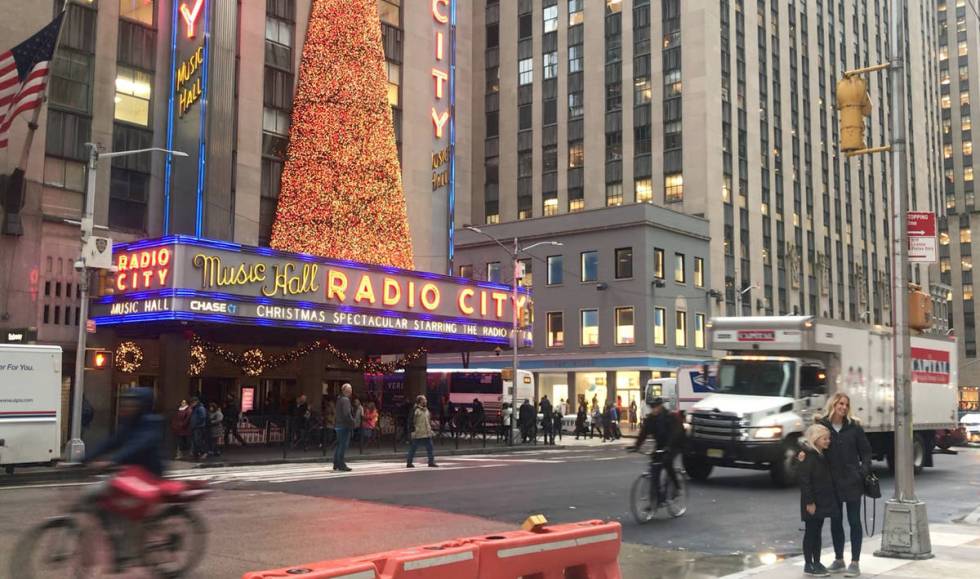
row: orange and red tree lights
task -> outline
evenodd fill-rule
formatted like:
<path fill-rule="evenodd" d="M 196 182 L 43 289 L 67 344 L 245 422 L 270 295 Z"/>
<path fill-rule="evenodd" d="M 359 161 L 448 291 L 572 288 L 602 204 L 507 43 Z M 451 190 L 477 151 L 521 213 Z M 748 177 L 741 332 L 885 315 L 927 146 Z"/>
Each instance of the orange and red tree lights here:
<path fill-rule="evenodd" d="M 413 269 L 413 256 L 390 106 L 387 99 L 387 75 L 376 0 L 313 0 L 292 115 L 290 138 L 270 245 L 276 249 Z"/>

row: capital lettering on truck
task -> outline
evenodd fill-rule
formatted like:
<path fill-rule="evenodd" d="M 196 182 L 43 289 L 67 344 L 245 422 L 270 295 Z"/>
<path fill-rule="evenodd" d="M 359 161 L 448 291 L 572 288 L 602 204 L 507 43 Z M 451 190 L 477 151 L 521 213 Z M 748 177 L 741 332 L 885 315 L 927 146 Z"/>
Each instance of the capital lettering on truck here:
<path fill-rule="evenodd" d="M 911 356 L 912 380 L 916 382 L 936 384 L 948 384 L 950 376 L 950 356 L 948 351 L 911 347 Z"/>
<path fill-rule="evenodd" d="M 764 342 L 775 341 L 775 332 L 772 330 L 740 330 L 737 334 L 737 338 L 739 342 Z"/>

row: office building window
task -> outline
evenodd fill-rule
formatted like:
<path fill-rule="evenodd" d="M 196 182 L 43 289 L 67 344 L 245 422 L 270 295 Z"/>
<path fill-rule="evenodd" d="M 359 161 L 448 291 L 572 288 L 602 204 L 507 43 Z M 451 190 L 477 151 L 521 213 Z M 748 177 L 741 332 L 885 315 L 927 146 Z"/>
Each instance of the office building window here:
<path fill-rule="evenodd" d="M 113 159 L 111 167 L 108 221 L 110 227 L 143 233 L 146 229 L 146 219 L 151 173 L 151 155 L 132 155 Z M 145 149 L 152 146 L 153 138 L 152 132 L 121 124 L 114 124 L 112 150 L 120 151 Z"/>
<path fill-rule="evenodd" d="M 551 348 L 564 347 L 563 317 L 563 312 L 547 312 L 547 347 Z"/>
<path fill-rule="evenodd" d="M 458 276 L 469 279 L 473 278 L 473 267 L 472 263 L 467 265 L 460 265 L 458 271 Z"/>
<path fill-rule="evenodd" d="M 124 19 L 136 21 L 148 26 L 153 26 L 154 22 L 155 4 L 155 0 L 119 0 L 119 16 Z"/>
<path fill-rule="evenodd" d="M 635 181 L 634 186 L 636 202 L 641 203 L 652 202 L 652 180 L 649 178 L 640 178 Z"/>
<path fill-rule="evenodd" d="M 569 26 L 575 26 L 584 22 L 584 0 L 568 0 Z"/>
<path fill-rule="evenodd" d="M 671 175 L 666 175 L 664 183 L 665 189 L 665 202 L 678 202 L 683 201 L 683 178 L 682 174 L 673 174 Z"/>
<path fill-rule="evenodd" d="M 665 308 L 659 307 L 654 307 L 654 326 L 653 330 L 654 338 L 654 345 L 665 345 L 665 338 L 666 334 L 665 323 L 666 312 Z"/>
<path fill-rule="evenodd" d="M 623 187 L 621 182 L 611 183 L 606 184 L 606 206 L 619 206 L 623 204 Z"/>
<path fill-rule="evenodd" d="M 580 333 L 582 346 L 595 346 L 599 345 L 599 333 L 598 310 L 594 309 L 581 310 L 581 329 Z"/>
<path fill-rule="evenodd" d="M 635 343 L 634 320 L 634 307 L 621 307 L 615 309 L 616 325 L 616 345 L 631 345 Z"/>
<path fill-rule="evenodd" d="M 558 53 L 555 51 L 544 53 L 543 58 L 543 79 L 547 80 L 557 78 L 558 74 Z"/>
<path fill-rule="evenodd" d="M 500 262 L 491 262 L 487 263 L 486 270 L 487 281 L 498 283 L 502 282 L 501 281 L 501 266 Z"/>
<path fill-rule="evenodd" d="M 543 215 L 548 216 L 556 215 L 559 213 L 558 202 L 558 193 L 556 191 L 543 194 Z"/>
<path fill-rule="evenodd" d="M 694 346 L 698 349 L 705 349 L 706 345 L 705 336 L 705 314 L 699 313 L 695 313 L 695 323 Z"/>
<path fill-rule="evenodd" d="M 674 279 L 676 283 L 686 283 L 685 262 L 685 254 L 675 253 L 675 266 Z"/>
<path fill-rule="evenodd" d="M 593 282 L 598 281 L 598 271 L 599 257 L 597 251 L 581 252 L 581 282 Z"/>
<path fill-rule="evenodd" d="M 675 312 L 676 317 L 675 332 L 675 345 L 679 348 L 687 347 L 687 325 L 686 327 L 687 320 L 687 316 L 686 312 L 680 311 Z"/>
<path fill-rule="evenodd" d="M 580 44 L 579 45 L 569 46 L 568 48 L 569 62 L 569 74 L 571 74 L 583 71 L 583 62 L 584 46 Z"/>
<path fill-rule="evenodd" d="M 378 4 L 380 17 L 382 22 L 396 27 L 400 26 L 400 6 L 401 0 L 380 0 Z"/>
<path fill-rule="evenodd" d="M 547 256 L 547 285 L 558 285 L 563 283 L 563 256 L 559 255 L 555 256 Z"/>
<path fill-rule="evenodd" d="M 556 5 L 548 6 L 543 8 L 543 31 L 545 34 L 557 31 L 558 25 L 558 6 Z"/>
<path fill-rule="evenodd" d="M 584 166 L 584 142 L 580 140 L 569 142 L 569 167 L 570 169 Z"/>
<path fill-rule="evenodd" d="M 151 96 L 153 79 L 152 74 L 128 67 L 117 65 L 116 70 L 117 74 L 115 84 L 115 119 L 144 127 L 149 125 Z"/>
<path fill-rule="evenodd" d="M 530 58 L 519 60 L 519 86 L 525 86 L 531 84 L 533 81 L 533 59 Z"/>
<path fill-rule="evenodd" d="M 704 288 L 704 262 L 703 258 L 695 257 L 694 260 L 694 286 L 700 288 Z"/>
<path fill-rule="evenodd" d="M 59 50 L 55 52 L 51 68 L 51 78 L 48 98 L 51 105 L 57 107 L 89 114 L 91 105 L 92 77 L 92 56 L 71 50 Z"/>
<path fill-rule="evenodd" d="M 616 279 L 624 279 L 633 277 L 633 251 L 631 247 L 619 248 L 615 250 L 616 261 L 615 270 L 616 268 L 615 275 Z"/>
<path fill-rule="evenodd" d="M 665 279 L 665 253 L 663 249 L 659 248 L 654 248 L 654 267 L 653 269 L 655 278 L 660 279 Z"/>

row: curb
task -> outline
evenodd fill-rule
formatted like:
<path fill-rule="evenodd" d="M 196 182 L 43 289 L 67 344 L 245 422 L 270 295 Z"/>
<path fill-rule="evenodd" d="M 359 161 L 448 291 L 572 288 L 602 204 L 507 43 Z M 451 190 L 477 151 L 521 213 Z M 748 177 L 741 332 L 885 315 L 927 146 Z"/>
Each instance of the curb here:
<path fill-rule="evenodd" d="M 48 470 L 27 472 L 26 473 L 0 476 L 0 488 L 34 483 L 83 481 L 100 472 L 87 467 L 59 463 Z M 201 469 L 275 465 L 295 463 L 332 463 L 332 455 L 307 457 L 297 456 L 293 457 L 238 461 L 195 462 L 169 461 L 171 465 L 179 464 L 181 469 Z M 450 456 L 502 454 L 528 452 L 546 448 L 550 450 L 565 450 L 575 447 L 563 445 L 545 445 L 541 444 L 515 447 L 478 448 L 437 450 L 437 455 Z M 348 461 L 355 462 L 370 460 L 386 460 L 405 459 L 407 452 L 407 446 L 404 451 L 396 453 L 360 454 L 352 454 L 347 457 Z"/>

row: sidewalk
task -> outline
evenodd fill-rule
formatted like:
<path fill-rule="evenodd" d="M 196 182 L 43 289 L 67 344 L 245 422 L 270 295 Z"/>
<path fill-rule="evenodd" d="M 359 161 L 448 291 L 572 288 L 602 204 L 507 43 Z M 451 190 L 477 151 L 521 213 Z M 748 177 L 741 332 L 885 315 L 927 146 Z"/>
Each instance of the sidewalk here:
<path fill-rule="evenodd" d="M 875 557 L 873 553 L 881 546 L 881 533 L 865 539 L 862 550 L 864 555 L 861 560 L 862 577 L 897 578 L 943 578 L 976 577 L 980 568 L 980 525 L 963 523 L 947 524 L 930 524 L 930 536 L 934 558 L 922 560 L 910 560 Z M 799 556 L 769 565 L 726 576 L 725 579 L 782 579 L 788 577 L 803 577 L 803 557 Z M 834 558 L 833 548 L 823 549 L 821 561 L 827 566 Z"/>
<path fill-rule="evenodd" d="M 328 447 L 325 453 L 319 448 L 306 450 L 292 449 L 283 458 L 283 448 L 279 444 L 268 446 L 263 444 L 246 447 L 232 447 L 226 450 L 222 456 L 193 461 L 183 460 L 170 460 L 168 466 L 170 470 L 243 466 L 273 465 L 291 463 L 328 463 L 332 461 L 333 447 Z M 474 440 L 460 438 L 458 448 L 454 439 L 448 438 L 435 442 L 436 453 L 443 456 L 529 452 L 541 450 L 564 450 L 578 447 L 601 446 L 599 438 L 576 441 L 573 436 L 565 435 L 562 440 L 556 440 L 556 445 L 544 445 L 539 438 L 538 444 L 520 444 L 512 446 L 497 441 L 495 437 L 488 437 L 484 448 L 482 437 Z M 65 463 L 59 463 L 54 466 L 42 466 L 18 468 L 13 475 L 0 475 L 0 486 L 27 484 L 38 482 L 80 480 L 95 474 L 90 469 Z M 408 450 L 408 444 L 399 443 L 396 450 L 390 440 L 385 440 L 379 448 L 373 445 L 364 448 L 363 454 L 356 443 L 347 451 L 347 461 L 352 462 L 363 460 L 404 460 Z"/>

